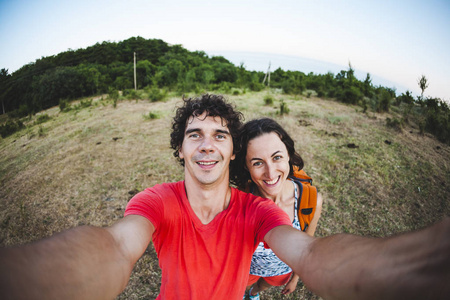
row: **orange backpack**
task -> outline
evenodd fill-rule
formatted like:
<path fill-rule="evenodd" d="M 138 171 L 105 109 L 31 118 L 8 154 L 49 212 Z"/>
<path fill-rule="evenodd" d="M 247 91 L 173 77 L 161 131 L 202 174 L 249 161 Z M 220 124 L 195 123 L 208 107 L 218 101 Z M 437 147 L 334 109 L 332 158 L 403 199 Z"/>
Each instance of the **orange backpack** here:
<path fill-rule="evenodd" d="M 303 170 L 299 170 L 297 166 L 294 166 L 294 172 L 293 176 L 288 177 L 292 180 L 298 185 L 299 189 L 299 194 L 297 206 L 297 213 L 302 231 L 305 231 L 307 229 L 313 218 L 316 210 L 317 202 L 317 188 L 312 185 L 312 178 L 307 175 Z"/>

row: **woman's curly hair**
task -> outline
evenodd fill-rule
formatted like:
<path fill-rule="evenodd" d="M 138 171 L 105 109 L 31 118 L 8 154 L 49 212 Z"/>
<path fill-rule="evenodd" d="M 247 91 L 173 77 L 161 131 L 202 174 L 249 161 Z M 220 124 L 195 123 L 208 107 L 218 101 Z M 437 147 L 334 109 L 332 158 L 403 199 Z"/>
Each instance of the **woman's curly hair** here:
<path fill-rule="evenodd" d="M 171 148 L 175 150 L 173 154 L 180 162 L 183 167 L 184 165 L 184 159 L 179 158 L 179 149 L 181 148 L 184 138 L 186 126 L 189 119 L 191 116 L 197 117 L 206 112 L 206 116 L 216 117 L 216 116 L 221 118 L 223 124 L 225 124 L 230 132 L 233 142 L 233 153 L 235 153 L 237 148 L 237 141 L 239 130 L 242 125 L 243 116 L 241 112 L 237 111 L 234 106 L 227 102 L 225 98 L 221 95 L 205 94 L 199 97 L 187 99 L 183 98 L 184 104 L 182 107 L 178 107 L 172 123 L 171 141 L 170 139 Z"/>
<path fill-rule="evenodd" d="M 236 153 L 236 157 L 233 163 L 234 167 L 231 169 L 230 178 L 231 182 L 240 188 L 245 188 L 245 187 L 251 179 L 250 173 L 246 167 L 246 157 L 248 144 L 251 140 L 264 134 L 273 132 L 277 134 L 286 147 L 289 155 L 290 176 L 293 176 L 293 166 L 298 166 L 299 170 L 303 168 L 304 164 L 303 160 L 299 154 L 295 151 L 294 142 L 287 132 L 275 120 L 268 118 L 262 118 L 258 119 L 252 120 L 242 126 L 239 136 L 239 147 Z"/>

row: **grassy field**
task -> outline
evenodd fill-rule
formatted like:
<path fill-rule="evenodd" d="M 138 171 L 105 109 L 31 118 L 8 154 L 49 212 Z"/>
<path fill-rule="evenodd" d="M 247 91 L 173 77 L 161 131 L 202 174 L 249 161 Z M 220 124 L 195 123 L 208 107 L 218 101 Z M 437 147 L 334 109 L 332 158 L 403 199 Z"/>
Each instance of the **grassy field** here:
<path fill-rule="evenodd" d="M 136 101 L 119 101 L 114 109 L 112 102 L 103 97 L 94 99 L 91 106 L 75 109 L 62 113 L 57 106 L 27 120 L 27 128 L 8 137 L 0 140 L 0 246 L 7 246 L 27 243 L 82 224 L 106 226 L 121 218 L 128 201 L 137 192 L 158 183 L 183 180 L 183 170 L 176 161 L 169 146 L 169 137 L 172 117 L 181 97 L 173 96 L 164 102 Z M 405 125 L 400 131 L 386 126 L 386 118 L 394 118 L 395 114 L 363 113 L 361 108 L 315 97 L 289 96 L 272 91 L 227 96 L 244 114 L 247 120 L 263 116 L 273 117 L 281 123 L 294 138 L 298 151 L 305 160 L 305 170 L 313 179 L 324 199 L 323 213 L 315 235 L 322 236 L 343 232 L 374 236 L 386 236 L 424 227 L 450 215 L 450 147 L 427 135 L 421 135 L 415 126 Z M 117 299 L 154 299 L 159 291 L 160 271 L 155 253 L 151 245 L 136 265 L 127 288 Z M 279 287 L 262 294 L 262 299 L 321 299 L 309 292 L 300 284 L 292 296 L 281 296 Z M 290 113 L 281 117 L 278 113 L 281 99 L 288 105 Z M 265 105 L 264 98 L 269 92 L 274 99 L 273 105 Z M 38 122 L 39 115 L 48 115 L 50 119 L 42 123 Z"/>

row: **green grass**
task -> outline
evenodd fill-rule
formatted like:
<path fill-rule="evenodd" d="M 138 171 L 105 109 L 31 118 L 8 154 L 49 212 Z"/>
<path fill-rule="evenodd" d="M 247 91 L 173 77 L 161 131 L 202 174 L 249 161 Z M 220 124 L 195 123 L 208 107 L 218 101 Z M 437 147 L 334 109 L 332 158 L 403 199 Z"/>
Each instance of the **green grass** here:
<path fill-rule="evenodd" d="M 171 121 L 176 105 L 180 104 L 181 97 L 168 94 L 165 102 L 154 102 L 144 99 L 138 101 L 118 100 L 115 109 L 111 100 L 85 99 L 74 109 L 62 113 L 57 106 L 39 114 L 49 117 L 34 117 L 26 121 L 26 128 L 0 140 L 0 242 L 2 246 L 26 243 L 51 235 L 55 232 L 83 224 L 106 226 L 121 218 L 127 203 L 135 191 L 163 182 L 183 180 L 183 170 L 173 156 L 169 144 Z M 387 119 L 399 118 L 394 114 L 363 114 L 357 107 L 315 97 L 288 96 L 272 90 L 273 105 L 265 105 L 266 90 L 258 93 L 250 92 L 227 96 L 244 114 L 247 121 L 262 116 L 272 117 L 281 123 L 294 139 L 298 151 L 305 160 L 305 170 L 313 179 L 324 199 L 323 213 L 315 235 L 322 236 L 342 232 L 376 236 L 384 236 L 420 228 L 435 222 L 450 214 L 450 147 L 406 124 L 400 130 L 387 126 Z M 153 299 L 158 293 L 161 274 L 152 245 L 135 266 L 127 289 L 116 299 Z M 320 299 L 308 291 L 300 284 L 292 296 L 284 297 L 280 295 L 281 288 L 274 288 L 262 294 L 261 299 Z M 288 105 L 290 112 L 281 116 L 277 112 L 281 98 Z M 158 118 L 143 117 L 143 112 L 154 112 Z M 358 148 L 348 148 L 349 143 L 355 144 Z"/>

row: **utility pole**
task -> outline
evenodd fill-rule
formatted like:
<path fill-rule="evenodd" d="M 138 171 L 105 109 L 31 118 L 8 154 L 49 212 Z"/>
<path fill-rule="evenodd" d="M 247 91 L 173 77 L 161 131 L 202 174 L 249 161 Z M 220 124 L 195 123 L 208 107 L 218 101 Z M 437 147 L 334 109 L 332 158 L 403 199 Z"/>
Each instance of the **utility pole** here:
<path fill-rule="evenodd" d="M 136 77 L 136 52 L 134 52 L 134 89 L 137 90 Z"/>
<path fill-rule="evenodd" d="M 270 87 L 270 70 L 271 62 L 269 62 L 269 66 L 265 76 L 263 80 L 263 84 L 264 84 L 267 77 L 268 80 L 268 87 Z"/>

